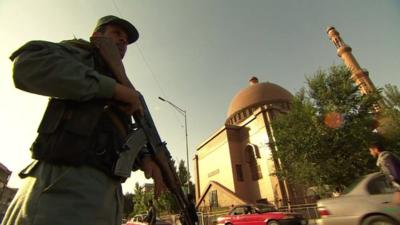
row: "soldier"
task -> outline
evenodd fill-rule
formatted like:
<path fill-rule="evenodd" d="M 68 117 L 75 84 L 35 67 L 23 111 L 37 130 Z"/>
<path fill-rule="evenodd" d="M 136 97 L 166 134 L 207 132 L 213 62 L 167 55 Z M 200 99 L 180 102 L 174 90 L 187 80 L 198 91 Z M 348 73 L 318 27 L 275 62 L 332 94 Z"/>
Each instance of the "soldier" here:
<path fill-rule="evenodd" d="M 125 179 L 114 175 L 113 169 L 127 131 L 132 124 L 130 115 L 134 113 L 143 114 L 143 110 L 138 97 L 138 92 L 133 88 L 129 88 L 117 83 L 113 76 L 112 66 L 103 54 L 109 46 L 114 47 L 121 60 L 124 56 L 128 45 L 136 42 L 140 34 L 131 23 L 115 16 L 106 16 L 99 19 L 91 38 L 91 42 L 79 39 L 54 43 L 43 41 L 30 41 L 11 55 L 10 59 L 14 61 L 13 78 L 16 87 L 25 91 L 50 97 L 49 103 L 38 129 L 38 135 L 31 148 L 34 161 L 19 174 L 24 183 L 16 195 L 5 215 L 2 225 L 40 225 L 44 224 L 117 225 L 122 224 L 122 204 L 123 198 L 121 184 Z M 159 195 L 165 188 L 159 168 L 148 155 L 139 155 L 135 162 L 135 166 L 143 170 L 147 178 L 152 177 L 155 183 L 155 195 Z"/>

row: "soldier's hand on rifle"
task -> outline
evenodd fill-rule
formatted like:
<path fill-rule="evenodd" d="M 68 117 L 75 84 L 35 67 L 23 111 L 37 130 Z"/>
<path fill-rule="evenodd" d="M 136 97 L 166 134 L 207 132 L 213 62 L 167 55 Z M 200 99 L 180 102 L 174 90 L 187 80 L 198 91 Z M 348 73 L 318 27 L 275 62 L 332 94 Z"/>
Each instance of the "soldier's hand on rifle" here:
<path fill-rule="evenodd" d="M 140 101 L 139 96 L 139 92 L 135 90 L 122 85 L 117 83 L 114 89 L 113 98 L 115 100 L 119 103 L 118 106 L 120 110 L 124 112 L 128 115 L 132 115 L 133 113 L 137 113 L 142 116 L 143 114 L 143 107 Z"/>
<path fill-rule="evenodd" d="M 151 177 L 153 178 L 155 186 L 154 192 L 155 198 L 159 197 L 161 193 L 166 192 L 167 188 L 163 180 L 163 179 L 160 168 L 159 167 L 153 159 L 149 156 L 144 156 L 140 163 L 141 165 L 141 170 L 143 170 L 146 178 L 148 179 Z"/>

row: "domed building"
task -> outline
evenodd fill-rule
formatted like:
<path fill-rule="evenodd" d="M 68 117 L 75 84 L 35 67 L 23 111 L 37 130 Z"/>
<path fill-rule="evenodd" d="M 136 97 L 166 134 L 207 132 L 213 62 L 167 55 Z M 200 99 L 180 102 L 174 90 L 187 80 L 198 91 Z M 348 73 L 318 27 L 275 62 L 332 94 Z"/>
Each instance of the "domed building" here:
<path fill-rule="evenodd" d="M 206 209 L 249 203 L 264 202 L 272 203 L 279 207 L 286 205 L 288 201 L 295 203 L 295 194 L 293 189 L 273 175 L 279 163 L 278 159 L 273 158 L 274 145 L 269 144 L 275 139 L 269 122 L 277 115 L 288 111 L 292 96 L 290 92 L 278 85 L 269 82 L 259 83 L 257 77 L 251 77 L 249 86 L 241 90 L 235 95 L 230 103 L 225 124 L 205 141 L 197 147 L 197 151 L 194 158 L 196 202 L 198 207 Z"/>
<path fill-rule="evenodd" d="M 269 82 L 261 83 L 258 82 L 258 78 L 252 77 L 249 81 L 250 85 L 246 88 L 238 92 L 234 97 L 230 104 L 227 114 L 228 120 L 227 118 L 226 124 L 230 124 L 233 125 L 238 124 L 249 116 L 260 107 L 264 106 L 278 106 L 287 110 L 289 103 L 293 97 L 292 94 L 285 89 L 278 85 Z"/>

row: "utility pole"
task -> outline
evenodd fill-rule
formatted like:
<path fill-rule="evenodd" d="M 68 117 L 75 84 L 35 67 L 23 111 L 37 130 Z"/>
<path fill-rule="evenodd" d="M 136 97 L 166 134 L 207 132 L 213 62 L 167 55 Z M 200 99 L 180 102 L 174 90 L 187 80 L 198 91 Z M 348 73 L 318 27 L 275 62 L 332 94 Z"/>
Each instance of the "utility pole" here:
<path fill-rule="evenodd" d="M 187 123 L 187 115 L 186 111 L 181 108 L 177 106 L 173 103 L 161 97 L 158 97 L 160 100 L 166 102 L 170 105 L 177 111 L 182 115 L 184 116 L 185 137 L 186 143 L 186 154 L 188 179 L 187 184 L 187 192 L 189 195 L 190 191 L 190 187 L 189 185 L 190 177 L 189 159 L 188 146 L 188 140 Z"/>

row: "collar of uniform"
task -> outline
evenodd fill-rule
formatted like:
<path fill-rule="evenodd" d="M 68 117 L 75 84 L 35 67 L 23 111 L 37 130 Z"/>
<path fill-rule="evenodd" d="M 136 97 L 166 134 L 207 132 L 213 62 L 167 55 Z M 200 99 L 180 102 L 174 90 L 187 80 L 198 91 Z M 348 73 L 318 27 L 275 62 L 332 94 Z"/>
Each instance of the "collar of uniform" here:
<path fill-rule="evenodd" d="M 75 46 L 79 48 L 84 49 L 91 51 L 92 51 L 94 47 L 93 46 L 91 43 L 83 39 L 74 39 L 70 40 L 65 40 L 60 43 L 65 44 L 69 44 Z"/>

